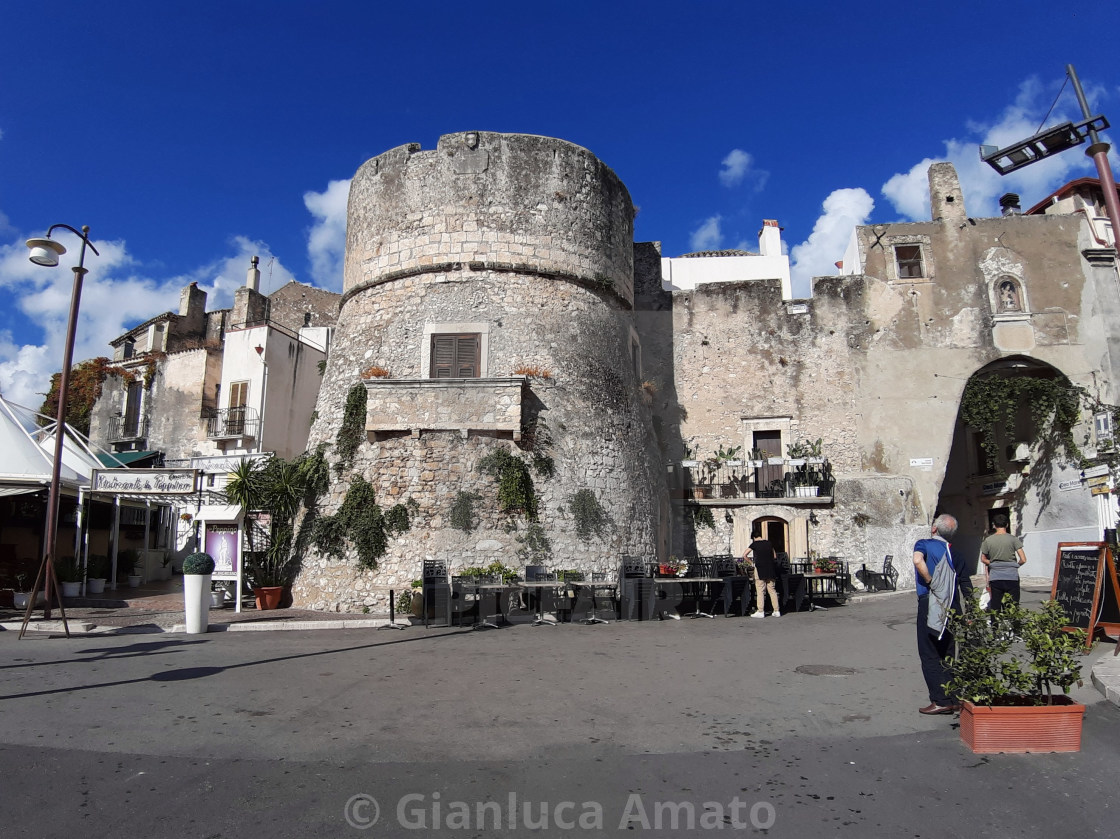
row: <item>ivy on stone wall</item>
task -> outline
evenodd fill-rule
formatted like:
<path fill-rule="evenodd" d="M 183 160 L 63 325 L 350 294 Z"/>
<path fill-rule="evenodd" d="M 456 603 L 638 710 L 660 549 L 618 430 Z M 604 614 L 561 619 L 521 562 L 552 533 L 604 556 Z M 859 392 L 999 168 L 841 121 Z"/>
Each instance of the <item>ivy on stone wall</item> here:
<path fill-rule="evenodd" d="M 1075 461 L 1081 461 L 1082 453 L 1071 432 L 1079 417 L 1083 389 L 1073 386 L 1066 377 L 1052 378 L 989 375 L 972 377 L 965 386 L 961 401 L 961 418 L 964 423 L 982 432 L 981 444 L 988 459 L 987 467 L 996 473 L 1002 470 L 994 432 L 999 427 L 1014 427 L 1017 415 L 1024 406 L 1028 407 L 1036 436 L 1040 438 L 1052 435 L 1064 446 L 1066 455 Z"/>
<path fill-rule="evenodd" d="M 364 384 L 358 383 L 351 387 L 347 394 L 342 423 L 336 436 L 335 453 L 339 456 L 334 468 L 340 475 L 351 467 L 355 456 L 364 436 L 367 399 L 367 391 Z"/>
<path fill-rule="evenodd" d="M 600 537 L 608 522 L 608 515 L 598 500 L 594 492 L 589 489 L 582 488 L 568 498 L 568 506 L 575 520 L 577 535 L 582 539 L 589 539 L 592 535 Z"/>
<path fill-rule="evenodd" d="M 529 522 L 536 522 L 538 517 L 538 498 L 528 464 L 523 458 L 515 455 L 505 449 L 499 448 L 491 452 L 478 462 L 478 471 L 499 481 L 498 498 L 500 508 L 503 512 L 511 514 L 523 514 Z"/>
<path fill-rule="evenodd" d="M 705 526 L 711 529 L 715 530 L 715 524 L 714 517 L 710 508 L 706 506 L 694 505 L 691 509 L 694 527 Z"/>
<path fill-rule="evenodd" d="M 524 535 L 519 535 L 515 537 L 521 546 L 516 553 L 521 564 L 530 565 L 546 564 L 552 556 L 552 545 L 540 523 L 532 522 L 528 526 Z"/>
<path fill-rule="evenodd" d="M 470 533 L 478 523 L 474 508 L 474 504 L 483 499 L 480 495 L 472 492 L 461 491 L 457 493 L 449 515 L 450 524 L 453 528 Z"/>
<path fill-rule="evenodd" d="M 411 499 L 405 504 L 396 504 L 385 512 L 377 503 L 374 487 L 360 476 L 354 476 L 343 503 L 335 515 L 319 517 L 313 521 L 311 537 L 317 548 L 324 553 L 340 557 L 347 543 L 357 551 L 359 567 L 368 570 L 376 569 L 378 560 L 386 553 L 389 536 L 407 532 L 411 526 L 412 516 L 419 510 L 415 500 Z"/>

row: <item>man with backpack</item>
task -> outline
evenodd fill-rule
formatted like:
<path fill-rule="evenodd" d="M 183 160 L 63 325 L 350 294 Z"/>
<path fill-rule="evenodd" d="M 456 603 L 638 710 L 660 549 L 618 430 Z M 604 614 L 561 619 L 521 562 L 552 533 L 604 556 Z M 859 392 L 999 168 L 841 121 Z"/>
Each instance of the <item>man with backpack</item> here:
<path fill-rule="evenodd" d="M 941 514 L 936 517 L 931 527 L 931 538 L 921 539 L 915 544 L 913 558 L 918 601 L 917 630 L 917 643 L 923 674 L 929 692 L 930 704 L 918 710 L 925 715 L 952 714 L 958 710 L 958 703 L 946 694 L 944 685 L 950 678 L 944 662 L 952 647 L 952 635 L 946 629 L 949 611 L 954 608 L 959 589 L 968 589 L 961 594 L 971 594 L 971 579 L 966 575 L 962 576 L 963 562 L 953 558 L 949 542 L 955 534 L 958 526 L 957 520 L 951 515 Z"/>

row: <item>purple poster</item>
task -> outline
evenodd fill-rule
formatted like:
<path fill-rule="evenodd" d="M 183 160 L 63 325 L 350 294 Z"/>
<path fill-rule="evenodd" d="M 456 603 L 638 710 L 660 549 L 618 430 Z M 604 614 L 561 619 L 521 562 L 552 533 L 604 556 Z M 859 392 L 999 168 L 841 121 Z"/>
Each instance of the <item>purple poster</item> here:
<path fill-rule="evenodd" d="M 214 576 L 225 575 L 235 576 L 237 572 L 238 554 L 238 538 L 239 532 L 236 526 L 212 526 L 207 526 L 205 541 L 205 551 L 215 560 Z"/>

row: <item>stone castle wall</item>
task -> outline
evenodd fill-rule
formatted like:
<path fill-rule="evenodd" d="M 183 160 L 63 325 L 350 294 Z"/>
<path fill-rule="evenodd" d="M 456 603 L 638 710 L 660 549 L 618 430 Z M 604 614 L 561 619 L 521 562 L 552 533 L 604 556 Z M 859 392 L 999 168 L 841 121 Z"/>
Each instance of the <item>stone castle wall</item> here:
<path fill-rule="evenodd" d="M 587 150 L 562 140 L 535 136 L 471 132 L 442 136 L 435 150 L 422 151 L 416 143 L 399 147 L 374 158 L 361 167 L 352 181 L 349 202 L 344 294 L 364 285 L 457 263 L 486 263 L 491 266 L 556 277 L 574 277 L 601 283 L 609 281 L 624 300 L 632 300 L 633 207 L 628 191 L 614 173 Z"/>
<path fill-rule="evenodd" d="M 483 134 L 474 150 L 462 134 L 442 138 L 437 153 L 396 149 L 364 165 L 353 183 L 350 202 L 345 292 L 308 447 L 335 443 L 348 393 L 375 366 L 385 373 L 368 387 L 367 436 L 350 470 L 334 481 L 321 511 L 331 515 L 342 502 L 353 474 L 373 484 L 381 507 L 412 499 L 420 508 L 410 531 L 392 541 L 376 572 L 359 572 L 352 554 L 338 560 L 310 552 L 292 594 L 298 604 L 344 611 L 384 605 L 387 587 L 402 588 L 418 576 L 424 559 L 445 559 L 454 570 L 498 560 L 516 569 L 526 563 L 526 520 L 499 512 L 496 481 L 477 470 L 478 461 L 496 448 L 527 454 L 530 448 L 554 458 L 553 476 L 532 473 L 540 501 L 539 525 L 552 550 L 542 563 L 556 569 L 614 570 L 621 554 L 655 554 L 664 482 L 640 381 L 632 367 L 632 206 L 618 178 L 584 149 L 546 138 Z M 483 334 L 482 383 L 467 396 L 455 381 L 425 379 L 425 359 L 432 330 Z M 609 519 L 602 534 L 580 539 L 569 505 L 574 493 L 592 490 Z M 450 526 L 450 510 L 459 492 L 477 493 L 478 528 L 468 534 Z M 520 423 L 509 421 L 512 387 L 520 388 Z M 486 151 L 485 162 L 462 163 L 457 156 Z"/>

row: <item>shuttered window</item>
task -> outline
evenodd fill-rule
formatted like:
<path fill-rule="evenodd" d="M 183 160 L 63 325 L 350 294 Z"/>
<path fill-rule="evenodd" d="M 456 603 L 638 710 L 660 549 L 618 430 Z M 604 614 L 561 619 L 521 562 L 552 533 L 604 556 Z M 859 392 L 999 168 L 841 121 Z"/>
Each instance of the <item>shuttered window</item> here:
<path fill-rule="evenodd" d="M 440 334 L 432 335 L 430 363 L 430 378 L 475 378 L 480 376 L 480 336 L 477 332 L 467 334 Z"/>

